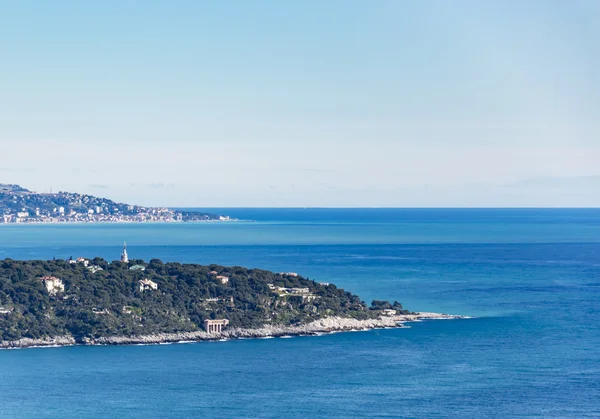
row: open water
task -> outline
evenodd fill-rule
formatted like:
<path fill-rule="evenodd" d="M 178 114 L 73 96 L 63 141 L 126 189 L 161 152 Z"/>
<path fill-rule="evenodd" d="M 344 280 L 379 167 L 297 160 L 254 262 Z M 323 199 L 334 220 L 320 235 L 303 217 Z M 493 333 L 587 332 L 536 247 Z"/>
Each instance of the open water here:
<path fill-rule="evenodd" d="M 316 280 L 336 283 L 366 299 L 399 299 L 408 309 L 470 315 L 472 319 L 413 323 L 410 329 L 391 329 L 307 337 L 148 346 L 50 348 L 0 351 L 0 418 L 77 418 L 114 417 L 125 418 L 250 417 L 321 418 L 383 417 L 431 418 L 600 417 L 600 210 L 554 209 L 421 210 L 377 209 L 346 210 L 224 209 L 223 213 L 256 222 L 183 224 L 51 225 L 0 226 L 0 258 L 28 259 L 77 256 L 117 259 L 126 239 L 130 257 L 257 267 L 279 271 L 295 271 Z"/>

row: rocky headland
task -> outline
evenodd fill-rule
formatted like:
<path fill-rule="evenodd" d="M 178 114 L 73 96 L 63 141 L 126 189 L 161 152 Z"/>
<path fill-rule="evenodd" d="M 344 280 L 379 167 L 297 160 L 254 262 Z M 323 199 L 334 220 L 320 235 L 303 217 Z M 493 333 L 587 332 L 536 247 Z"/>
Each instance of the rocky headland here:
<path fill-rule="evenodd" d="M 101 258 L 87 258 L 19 261 L 10 259 L 0 260 L 0 348 L 19 348 L 41 346 L 146 344 L 245 338 L 260 338 L 315 334 L 379 328 L 400 327 L 406 322 L 438 318 L 455 318 L 459 316 L 430 313 L 415 313 L 405 309 L 399 301 L 373 300 L 369 306 L 356 295 L 327 282 L 317 282 L 293 272 L 273 272 L 236 266 L 184 264 L 153 259 L 148 262 L 140 259 L 130 259 L 124 248 L 120 261 L 109 262 Z"/>

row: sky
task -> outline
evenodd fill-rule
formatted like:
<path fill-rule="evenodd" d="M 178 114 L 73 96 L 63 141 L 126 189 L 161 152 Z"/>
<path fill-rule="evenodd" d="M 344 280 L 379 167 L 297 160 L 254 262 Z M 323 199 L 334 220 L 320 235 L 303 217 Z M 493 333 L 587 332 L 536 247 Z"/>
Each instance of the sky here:
<path fill-rule="evenodd" d="M 40 192 L 64 190 L 96 195 L 134 204 L 201 207 L 409 207 L 600 206 L 600 1 L 508 0 L 490 2 L 459 0 L 308 0 L 295 2 L 274 0 L 172 1 L 0 1 L 0 183 L 15 183 Z"/>

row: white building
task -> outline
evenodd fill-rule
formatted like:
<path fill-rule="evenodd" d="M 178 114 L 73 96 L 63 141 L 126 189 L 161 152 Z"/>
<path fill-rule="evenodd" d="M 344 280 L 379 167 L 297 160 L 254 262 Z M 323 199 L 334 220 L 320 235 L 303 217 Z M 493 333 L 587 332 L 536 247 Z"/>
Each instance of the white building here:
<path fill-rule="evenodd" d="M 64 288 L 64 284 L 61 279 L 51 276 L 45 276 L 41 278 L 40 279 L 44 284 L 49 294 L 53 295 L 57 293 L 58 292 L 64 292 L 65 286 Z"/>
<path fill-rule="evenodd" d="M 96 265 L 89 265 L 91 266 L 87 266 L 87 268 L 90 272 L 95 273 L 103 270 L 100 266 Z"/>
<path fill-rule="evenodd" d="M 148 279 L 144 279 L 139 281 L 139 288 L 140 292 L 142 292 L 146 290 L 156 290 L 158 289 L 158 285 L 154 282 Z"/>
<path fill-rule="evenodd" d="M 221 333 L 224 327 L 225 327 L 229 324 L 229 320 L 228 319 L 224 319 L 214 320 L 206 319 L 208 320 L 204 320 L 204 327 L 207 333 Z"/>
<path fill-rule="evenodd" d="M 215 279 L 219 280 L 222 284 L 228 284 L 229 280 L 229 277 L 221 275 L 219 275 L 215 277 L 217 278 Z"/>
<path fill-rule="evenodd" d="M 304 294 L 309 294 L 310 292 L 309 288 L 287 288 L 287 292 L 291 293 L 292 294 L 299 294 L 297 295 Z"/>
<path fill-rule="evenodd" d="M 80 257 L 76 259 L 77 264 L 78 263 L 82 263 L 82 264 L 87 267 L 89 265 L 89 261 L 84 258 Z"/>

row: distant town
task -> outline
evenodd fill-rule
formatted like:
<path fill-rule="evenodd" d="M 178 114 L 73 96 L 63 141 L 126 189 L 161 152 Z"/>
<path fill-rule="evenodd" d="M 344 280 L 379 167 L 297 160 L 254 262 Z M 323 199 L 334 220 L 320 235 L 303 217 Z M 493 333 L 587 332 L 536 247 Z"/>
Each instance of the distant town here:
<path fill-rule="evenodd" d="M 8 184 L 0 184 L 0 224 L 17 223 L 101 223 L 144 222 L 178 222 L 201 221 L 235 221 L 228 216 L 203 212 L 181 211 L 166 208 L 148 207 L 118 203 L 108 199 L 82 194 L 66 192 L 50 193 L 39 193 L 30 191 L 18 185 Z"/>

